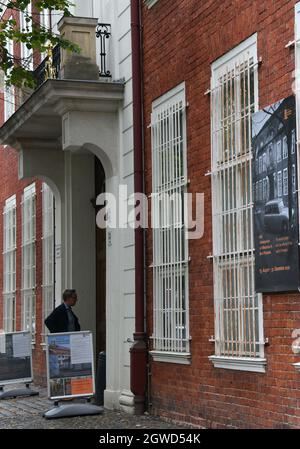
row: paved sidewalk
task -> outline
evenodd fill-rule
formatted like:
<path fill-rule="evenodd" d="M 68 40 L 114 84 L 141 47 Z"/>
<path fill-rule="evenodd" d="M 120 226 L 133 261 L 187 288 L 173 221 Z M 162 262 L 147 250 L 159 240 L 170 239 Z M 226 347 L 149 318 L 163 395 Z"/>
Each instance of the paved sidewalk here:
<path fill-rule="evenodd" d="M 40 395 L 38 396 L 26 398 L 19 398 L 0 401 L 0 429 L 168 429 L 185 428 L 185 427 L 165 422 L 158 418 L 150 416 L 146 414 L 142 416 L 132 416 L 122 412 L 105 410 L 102 415 L 49 420 L 43 419 L 43 413 L 53 407 L 53 402 L 48 400 L 46 390 L 38 387 L 32 386 L 32 390 L 39 391 Z M 16 388 L 16 385 L 11 388 Z"/>

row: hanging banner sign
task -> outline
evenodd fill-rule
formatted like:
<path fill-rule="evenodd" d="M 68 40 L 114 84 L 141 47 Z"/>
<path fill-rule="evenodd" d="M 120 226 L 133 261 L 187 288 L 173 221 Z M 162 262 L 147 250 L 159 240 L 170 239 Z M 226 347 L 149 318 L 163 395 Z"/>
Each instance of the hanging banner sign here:
<path fill-rule="evenodd" d="M 72 333 L 51 334 L 47 335 L 47 368 L 48 390 L 48 395 L 51 399 L 56 400 L 65 398 L 84 397 L 89 397 L 94 395 L 95 391 L 95 384 L 94 363 L 92 334 L 89 332 L 76 332 Z"/>
<path fill-rule="evenodd" d="M 16 383 L 28 383 L 32 382 L 32 353 L 31 342 L 32 340 L 30 332 L 19 332 L 15 333 L 4 333 L 0 334 L 0 386 Z"/>
<path fill-rule="evenodd" d="M 298 216 L 296 122 L 295 96 L 291 96 L 253 114 L 252 122 L 252 137 L 253 159 L 252 171 L 253 175 L 254 210 L 255 267 L 255 284 L 257 292 L 271 292 L 294 291 L 299 289 Z"/>

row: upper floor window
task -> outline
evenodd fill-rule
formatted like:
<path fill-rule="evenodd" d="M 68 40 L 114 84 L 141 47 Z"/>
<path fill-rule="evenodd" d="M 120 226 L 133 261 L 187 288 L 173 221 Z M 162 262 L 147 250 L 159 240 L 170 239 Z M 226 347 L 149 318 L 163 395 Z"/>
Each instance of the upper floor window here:
<path fill-rule="evenodd" d="M 15 99 L 15 90 L 14 86 L 8 86 L 4 83 L 4 120 L 6 121 L 14 114 L 16 106 Z M 13 42 L 10 38 L 7 42 L 7 50 L 9 54 L 13 56 L 14 54 L 14 44 Z"/>
<path fill-rule="evenodd" d="M 282 143 L 280 139 L 277 143 L 277 162 L 280 162 L 282 159 Z"/>
<path fill-rule="evenodd" d="M 27 33 L 31 33 L 32 31 L 32 25 L 31 21 L 28 21 L 28 18 L 31 17 L 32 13 L 32 7 L 31 3 L 29 3 L 24 11 L 20 13 L 20 24 L 21 32 Z M 29 70 L 33 70 L 33 53 L 32 49 L 27 48 L 26 44 L 22 42 L 21 47 L 21 54 L 22 62 L 23 66 L 27 68 Z"/>
<path fill-rule="evenodd" d="M 288 157 L 288 149 L 287 138 L 285 135 L 283 138 L 283 159 L 289 158 Z"/>

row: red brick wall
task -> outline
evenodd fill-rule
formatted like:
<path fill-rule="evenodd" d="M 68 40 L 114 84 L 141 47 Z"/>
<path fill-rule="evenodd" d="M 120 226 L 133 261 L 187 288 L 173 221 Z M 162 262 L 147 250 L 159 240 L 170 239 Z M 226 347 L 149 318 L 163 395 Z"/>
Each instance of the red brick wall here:
<path fill-rule="evenodd" d="M 209 177 L 204 174 L 210 170 L 210 98 L 203 93 L 210 87 L 211 63 L 254 33 L 258 32 L 258 54 L 264 62 L 259 69 L 259 102 L 261 108 L 292 94 L 292 73 L 294 69 L 294 50 L 284 48 L 288 42 L 294 39 L 294 0 L 252 0 L 210 0 L 203 2 L 196 0 L 159 0 L 149 11 L 144 4 L 143 12 L 144 92 L 146 187 L 147 193 L 151 193 L 151 135 L 147 126 L 150 122 L 151 104 L 153 100 L 185 80 L 188 105 L 187 114 L 188 166 L 188 177 L 191 181 L 189 192 L 205 192 L 205 234 L 202 239 L 190 242 L 189 290 L 191 347 L 192 361 L 190 366 L 151 362 L 151 394 L 152 410 L 155 414 L 205 427 L 272 428 L 292 428 L 300 426 L 300 375 L 291 364 L 300 361 L 299 356 L 294 355 L 291 348 L 293 330 L 300 327 L 300 294 L 263 295 L 264 318 L 264 333 L 269 342 L 265 349 L 267 369 L 265 374 L 226 370 L 214 368 L 208 357 L 214 354 L 214 344 L 208 341 L 214 333 L 213 282 L 212 261 L 206 258 L 212 251 L 211 181 Z M 152 302 L 152 269 L 147 272 L 147 319 L 149 337 L 153 333 Z M 147 241 L 147 267 L 152 264 L 152 236 L 149 230 Z"/>
<path fill-rule="evenodd" d="M 42 321 L 42 239 L 42 195 L 41 190 L 42 184 L 39 180 L 33 179 L 27 179 L 20 182 L 18 178 L 18 155 L 17 151 L 9 147 L 0 146 L 0 250 L 0 254 L 3 254 L 3 219 L 2 214 L 6 199 L 16 194 L 17 208 L 17 243 L 16 266 L 16 280 L 17 294 L 16 292 L 17 331 L 22 330 L 21 325 L 21 299 L 22 239 L 22 209 L 21 202 L 24 188 L 34 182 L 36 182 L 36 212 L 37 216 L 36 221 L 36 293 L 36 343 L 33 352 L 33 368 L 35 381 L 39 383 L 45 383 L 46 369 L 46 364 L 45 353 L 41 346 L 41 332 L 43 332 Z M 3 258 L 1 255 L 0 259 L 0 329 L 4 328 L 3 327 Z M 0 123 L 4 123 L 4 95 L 2 90 L 0 93 Z M 20 57 L 20 44 L 14 44 L 14 54 Z M 36 66 L 40 61 L 39 55 L 35 54 L 34 62 Z M 19 17 L 18 12 L 14 12 L 13 16 L 19 23 Z M 3 17 L 5 19 L 10 17 L 11 12 L 7 11 Z M 16 94 L 16 103 L 18 98 Z"/>

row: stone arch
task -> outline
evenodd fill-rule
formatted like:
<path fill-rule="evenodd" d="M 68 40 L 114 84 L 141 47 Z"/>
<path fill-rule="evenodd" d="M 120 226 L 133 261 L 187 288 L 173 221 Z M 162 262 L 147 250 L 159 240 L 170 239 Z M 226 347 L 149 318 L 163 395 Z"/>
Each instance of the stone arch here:
<path fill-rule="evenodd" d="M 117 173 L 117 168 L 112 160 L 108 155 L 106 151 L 105 151 L 100 147 L 94 144 L 90 143 L 87 143 L 83 145 L 82 149 L 87 151 L 95 155 L 100 161 L 104 169 L 106 179 L 108 179 L 116 175 Z"/>

